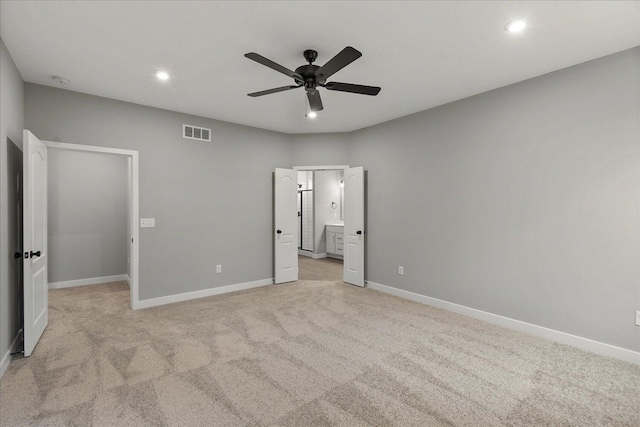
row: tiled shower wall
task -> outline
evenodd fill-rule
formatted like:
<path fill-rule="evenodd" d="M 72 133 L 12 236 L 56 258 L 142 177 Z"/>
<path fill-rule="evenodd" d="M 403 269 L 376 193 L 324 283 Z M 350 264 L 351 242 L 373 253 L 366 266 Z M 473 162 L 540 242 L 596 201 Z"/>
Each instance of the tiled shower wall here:
<path fill-rule="evenodd" d="M 301 229 L 299 240 L 299 248 L 305 250 L 313 251 L 313 229 L 314 225 L 313 210 L 313 191 L 303 191 L 298 193 L 298 212 L 302 214 L 298 216 L 299 231 Z M 299 190 L 313 190 L 313 171 L 298 171 L 298 178 Z"/>
<path fill-rule="evenodd" d="M 301 237 L 302 235 L 301 249 L 306 250 L 313 251 L 313 228 L 314 224 L 313 217 L 313 191 L 304 191 L 302 194 L 302 230 Z"/>

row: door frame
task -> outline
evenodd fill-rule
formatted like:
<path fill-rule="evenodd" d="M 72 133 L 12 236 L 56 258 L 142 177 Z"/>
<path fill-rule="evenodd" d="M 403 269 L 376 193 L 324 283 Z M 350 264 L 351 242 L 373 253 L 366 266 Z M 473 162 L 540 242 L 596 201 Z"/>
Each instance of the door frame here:
<path fill-rule="evenodd" d="M 131 210 L 130 214 L 131 222 L 131 236 L 132 240 L 131 245 L 130 274 L 130 308 L 133 310 L 140 308 L 139 301 L 139 155 L 138 151 L 105 147 L 41 140 L 47 147 L 65 150 L 120 155 L 127 156 L 129 164 L 129 169 L 131 173 L 130 189 L 130 195 L 131 199 L 129 205 Z"/>

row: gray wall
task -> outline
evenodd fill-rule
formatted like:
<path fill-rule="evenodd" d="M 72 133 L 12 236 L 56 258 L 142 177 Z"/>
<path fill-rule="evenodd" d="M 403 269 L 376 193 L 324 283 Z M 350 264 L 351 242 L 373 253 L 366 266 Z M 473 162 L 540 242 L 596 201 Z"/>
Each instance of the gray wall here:
<path fill-rule="evenodd" d="M 48 267 L 49 283 L 55 282 L 127 274 L 128 238 L 127 222 L 128 218 L 128 159 L 124 156 L 56 149 L 48 149 L 48 241 L 49 249 Z"/>
<path fill-rule="evenodd" d="M 356 132 L 350 144 L 350 163 L 368 168 L 368 280 L 636 351 L 640 350 L 640 329 L 633 324 L 634 311 L 640 307 L 640 186 L 639 101 L 640 49 L 637 48 Z M 405 266 L 404 276 L 396 275 L 399 264 Z"/>
<path fill-rule="evenodd" d="M 16 235 L 21 230 L 9 225 L 15 223 L 12 219 L 17 211 L 15 192 L 9 193 L 9 181 L 13 191 L 16 177 L 16 172 L 21 170 L 21 155 L 15 146 L 22 147 L 22 133 L 24 126 L 24 86 L 23 81 L 10 55 L 0 38 L 0 175 L 0 361 L 10 350 L 10 346 L 21 327 L 19 291 L 21 263 L 12 259 L 13 244 L 20 238 Z"/>
<path fill-rule="evenodd" d="M 337 134 L 299 134 L 291 136 L 292 144 L 291 154 L 293 166 L 314 166 L 337 165 L 346 165 L 349 161 L 349 156 L 348 143 L 351 137 L 350 133 L 341 133 Z"/>
<path fill-rule="evenodd" d="M 291 139 L 288 135 L 101 98 L 33 84 L 25 84 L 26 125 L 39 139 L 138 150 L 140 159 L 140 217 L 156 217 L 156 228 L 140 229 L 140 300 L 274 277 L 272 265 L 272 174 L 275 167 L 291 167 Z M 212 128 L 212 143 L 182 139 L 183 123 Z M 224 266 L 221 274 L 215 274 L 215 264 Z"/>

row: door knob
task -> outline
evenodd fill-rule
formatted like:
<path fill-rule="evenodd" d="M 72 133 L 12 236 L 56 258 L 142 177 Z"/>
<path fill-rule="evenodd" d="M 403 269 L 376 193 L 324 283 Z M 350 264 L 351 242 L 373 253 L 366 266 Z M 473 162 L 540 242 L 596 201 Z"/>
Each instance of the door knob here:
<path fill-rule="evenodd" d="M 22 254 L 19 252 L 15 252 L 14 254 L 14 258 L 16 258 L 17 259 L 22 257 Z"/>
<path fill-rule="evenodd" d="M 276 232 L 277 234 L 281 234 L 283 232 L 281 230 L 277 230 Z"/>
<path fill-rule="evenodd" d="M 360 230 L 356 231 L 357 236 L 358 235 L 361 235 L 363 233 L 361 232 L 363 231 Z"/>
<path fill-rule="evenodd" d="M 35 256 L 40 257 L 41 255 L 41 251 L 36 251 L 38 252 L 31 251 L 30 253 L 30 257 L 33 258 Z"/>

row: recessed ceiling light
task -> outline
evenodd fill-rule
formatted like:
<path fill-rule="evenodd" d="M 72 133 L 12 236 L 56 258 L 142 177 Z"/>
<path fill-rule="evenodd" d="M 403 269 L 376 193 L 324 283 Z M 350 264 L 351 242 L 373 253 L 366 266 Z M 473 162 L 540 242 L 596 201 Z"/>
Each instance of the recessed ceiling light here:
<path fill-rule="evenodd" d="M 506 30 L 510 32 L 515 33 L 523 31 L 527 25 L 525 20 L 521 19 L 517 19 L 508 23 L 505 27 Z"/>
<path fill-rule="evenodd" d="M 159 71 L 156 73 L 156 77 L 160 80 L 164 81 L 169 79 L 169 75 L 167 72 L 163 71 Z"/>
<path fill-rule="evenodd" d="M 317 117 L 317 113 L 314 111 L 310 111 L 307 115 L 308 118 L 315 118 Z"/>

